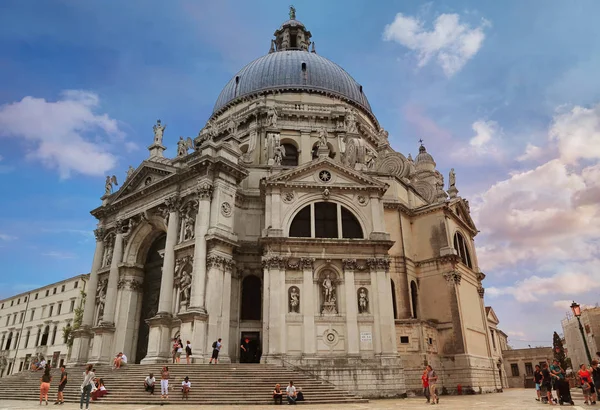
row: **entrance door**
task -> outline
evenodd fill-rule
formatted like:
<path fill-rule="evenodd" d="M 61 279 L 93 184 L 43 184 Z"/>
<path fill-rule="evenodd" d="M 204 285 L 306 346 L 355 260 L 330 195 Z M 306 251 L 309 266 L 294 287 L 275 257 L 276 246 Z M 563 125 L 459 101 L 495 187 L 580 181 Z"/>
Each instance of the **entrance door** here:
<path fill-rule="evenodd" d="M 256 331 L 257 332 L 241 332 L 241 336 L 240 345 L 246 347 L 246 351 L 240 348 L 240 363 L 260 363 L 260 359 L 262 354 L 261 347 L 260 332 Z"/>
<path fill-rule="evenodd" d="M 149 337 L 149 326 L 145 320 L 151 318 L 157 314 L 160 294 L 160 289 L 162 274 L 162 265 L 163 261 L 159 252 L 165 249 L 166 236 L 164 235 L 155 240 L 149 251 L 144 269 L 144 277 L 141 316 L 139 325 L 138 338 L 135 363 L 140 363 L 145 357 L 147 353 Z"/>

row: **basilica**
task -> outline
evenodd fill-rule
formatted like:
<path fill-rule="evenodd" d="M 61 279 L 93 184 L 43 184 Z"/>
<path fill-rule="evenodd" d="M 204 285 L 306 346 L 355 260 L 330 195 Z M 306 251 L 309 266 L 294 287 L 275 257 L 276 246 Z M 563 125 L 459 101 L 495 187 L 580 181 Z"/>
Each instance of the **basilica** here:
<path fill-rule="evenodd" d="M 450 169 L 447 186 L 433 158 L 422 143 L 415 158 L 395 151 L 371 108 L 363 87 L 339 66 L 316 52 L 311 32 L 298 20 L 292 7 L 289 18 L 275 31 L 268 53 L 243 67 L 223 88 L 206 123 L 195 138 L 179 138 L 175 157 L 165 157 L 163 140 L 169 132 L 160 120 L 154 125 L 148 159 L 128 171 L 125 182 L 115 190 L 116 177 L 107 177 L 102 204 L 91 212 L 97 219 L 96 244 L 81 327 L 73 331 L 75 338 L 68 362 L 108 364 L 117 352 L 126 352 L 131 363 L 169 363 L 173 337 L 191 341 L 194 363 L 208 363 L 214 341 L 221 337 L 220 363 L 257 362 L 299 368 L 366 397 L 397 396 L 420 388 L 422 369 L 430 363 L 441 378 L 437 385 L 448 390 L 494 391 L 502 387 L 500 364 L 494 357 L 484 302 L 483 274 L 479 268 L 473 240 L 478 231 L 471 218 L 468 201 L 459 196 L 454 171 Z M 252 351 L 243 355 L 239 345 L 247 339 Z"/>

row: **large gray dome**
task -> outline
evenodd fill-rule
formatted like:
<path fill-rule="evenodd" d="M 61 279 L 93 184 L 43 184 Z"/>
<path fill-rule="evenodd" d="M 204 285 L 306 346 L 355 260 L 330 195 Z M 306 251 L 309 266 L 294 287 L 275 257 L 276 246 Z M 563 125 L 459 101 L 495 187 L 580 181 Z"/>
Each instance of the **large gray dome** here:
<path fill-rule="evenodd" d="M 302 50 L 291 50 L 287 50 L 270 53 L 253 61 L 240 70 L 226 85 L 217 99 L 213 112 L 217 112 L 233 101 L 241 97 L 273 91 L 294 90 L 303 90 L 331 94 L 354 103 L 358 105 L 372 114 L 370 105 L 360 85 L 345 71 L 341 67 L 329 60 L 317 54 Z"/>

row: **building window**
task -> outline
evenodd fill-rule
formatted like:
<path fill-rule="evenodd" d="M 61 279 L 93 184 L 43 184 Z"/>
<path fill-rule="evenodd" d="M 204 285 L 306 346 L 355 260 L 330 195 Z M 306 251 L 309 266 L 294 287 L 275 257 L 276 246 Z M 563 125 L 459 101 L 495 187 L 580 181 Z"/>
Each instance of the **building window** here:
<path fill-rule="evenodd" d="M 54 305 L 50 305 L 49 310 L 49 312 L 48 317 L 52 317 Z"/>
<path fill-rule="evenodd" d="M 417 319 L 418 315 L 418 292 L 417 285 L 415 281 L 411 281 L 410 288 L 411 293 L 412 309 L 412 317 Z"/>
<path fill-rule="evenodd" d="M 471 259 L 466 241 L 462 235 L 458 231 L 454 236 L 454 247 L 457 251 L 460 258 L 463 264 L 464 264 L 470 268 L 472 268 L 472 264 Z"/>
<path fill-rule="evenodd" d="M 4 304 L 3 302 L 0 309 L 3 309 L 4 308 Z"/>
<path fill-rule="evenodd" d="M 71 300 L 70 305 L 69 312 L 72 313 L 74 311 L 75 301 L 76 300 Z"/>
<path fill-rule="evenodd" d="M 494 330 L 492 329 L 490 329 L 491 339 L 494 351 L 495 349 L 496 351 L 496 346 Z"/>
<path fill-rule="evenodd" d="M 23 323 L 24 319 L 25 312 L 21 312 L 20 315 L 19 319 L 19 323 Z"/>
<path fill-rule="evenodd" d="M 5 350 L 9 350 L 12 342 L 12 339 L 13 335 L 11 331 L 8 335 L 7 341 L 5 346 Z"/>
<path fill-rule="evenodd" d="M 53 294 L 56 294 L 57 293 L 57 289 L 56 286 L 53 290 Z"/>
<path fill-rule="evenodd" d="M 24 303 L 28 302 L 27 301 L 27 295 L 24 299 Z"/>
<path fill-rule="evenodd" d="M 393 312 L 394 319 L 398 319 L 397 308 L 396 294 L 395 289 L 395 285 L 393 279 L 390 279 L 391 292 L 392 296 Z"/>
<path fill-rule="evenodd" d="M 533 367 L 532 363 L 525 363 L 525 371 L 527 376 L 532 376 L 533 374 Z"/>
<path fill-rule="evenodd" d="M 13 316 L 12 324 L 15 325 L 17 317 L 17 316 L 16 312 Z"/>
<path fill-rule="evenodd" d="M 33 321 L 34 320 L 35 310 L 36 309 L 33 309 L 31 310 L 30 321 Z"/>
<path fill-rule="evenodd" d="M 40 294 L 36 293 L 35 296 L 35 300 L 39 299 L 38 298 L 38 295 Z"/>
<path fill-rule="evenodd" d="M 50 330 L 49 324 L 48 326 L 47 324 L 42 335 L 40 343 L 41 346 L 46 346 L 48 343 L 48 341 Z"/>
<path fill-rule="evenodd" d="M 74 288 L 78 288 L 78 281 L 75 281 L 74 284 Z"/>
<path fill-rule="evenodd" d="M 55 344 L 55 341 L 58 328 L 57 325 L 55 325 L 53 330 L 51 342 L 50 344 L 53 345 Z"/>
<path fill-rule="evenodd" d="M 46 290 L 46 294 L 45 295 L 46 297 L 50 295 L 49 294 L 50 290 L 48 290 L 50 289 Z"/>
<path fill-rule="evenodd" d="M 57 316 L 61 314 L 62 304 L 63 303 L 59 303 L 57 307 Z"/>
<path fill-rule="evenodd" d="M 433 344 L 433 340 L 430 336 L 428 339 L 428 344 L 431 345 Z"/>
<path fill-rule="evenodd" d="M 19 298 L 17 301 L 17 305 L 20 304 L 21 299 Z"/>
<path fill-rule="evenodd" d="M 407 336 L 401 336 L 400 339 L 400 343 L 403 344 L 408 344 L 409 342 L 409 337 Z"/>
<path fill-rule="evenodd" d="M 6 326 L 9 326 L 10 320 L 10 316 L 11 315 L 7 316 L 6 321 Z"/>
<path fill-rule="evenodd" d="M 64 292 L 65 291 L 65 287 L 64 283 L 61 287 L 61 292 Z"/>
<path fill-rule="evenodd" d="M 29 341 L 30 337 L 30 330 L 28 330 L 26 336 L 24 346 L 24 348 L 27 348 L 28 346 Z"/>
<path fill-rule="evenodd" d="M 296 214 L 290 226 L 289 235 L 291 237 L 335 238 L 359 239 L 364 238 L 362 229 L 356 217 L 346 208 L 338 204 L 331 202 L 318 202 L 306 206 Z"/>
<path fill-rule="evenodd" d="M 14 300 L 12 300 L 11 303 L 11 308 L 14 304 Z"/>
<path fill-rule="evenodd" d="M 285 150 L 285 155 L 281 161 L 281 165 L 286 166 L 297 166 L 299 161 L 298 160 L 298 151 L 296 147 L 292 144 L 284 143 L 286 144 L 282 144 Z"/>
<path fill-rule="evenodd" d="M 514 363 L 512 365 L 511 363 L 511 368 L 512 376 L 514 377 L 518 377 L 519 375 L 519 371 L 518 364 Z"/>

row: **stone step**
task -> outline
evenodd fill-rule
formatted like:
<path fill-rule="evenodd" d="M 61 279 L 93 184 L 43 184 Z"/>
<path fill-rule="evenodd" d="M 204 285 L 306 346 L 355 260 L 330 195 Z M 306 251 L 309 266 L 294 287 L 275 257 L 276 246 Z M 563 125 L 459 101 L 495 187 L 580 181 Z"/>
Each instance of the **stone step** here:
<path fill-rule="evenodd" d="M 170 365 L 170 400 L 160 399 L 160 383 L 158 379 L 154 396 L 143 390 L 143 382 L 148 373 L 152 372 L 159 377 L 162 365 L 157 365 L 128 365 L 118 370 L 113 370 L 108 366 L 96 366 L 96 375 L 105 381 L 109 394 L 96 402 L 100 404 L 141 404 L 156 405 L 172 403 L 181 403 L 182 397 L 180 386 L 185 376 L 189 376 L 193 386 L 186 404 L 203 405 L 211 404 L 220 405 L 232 404 L 251 405 L 264 405 L 272 403 L 271 392 L 277 382 L 284 388 L 292 379 L 296 386 L 300 386 L 306 396 L 306 403 L 318 404 L 367 402 L 368 400 L 355 396 L 309 374 L 274 365 L 248 364 L 230 364 L 218 365 L 196 364 L 184 364 Z M 24 372 L 0 379 L 0 400 L 18 397 L 28 400 L 39 400 L 39 381 L 43 372 Z M 66 402 L 78 402 L 80 397 L 80 387 L 84 367 L 68 368 L 69 381 L 65 389 L 64 396 Z M 53 369 L 50 396 L 55 399 L 60 373 L 59 369 Z M 240 391 L 242 385 L 244 390 Z"/>

